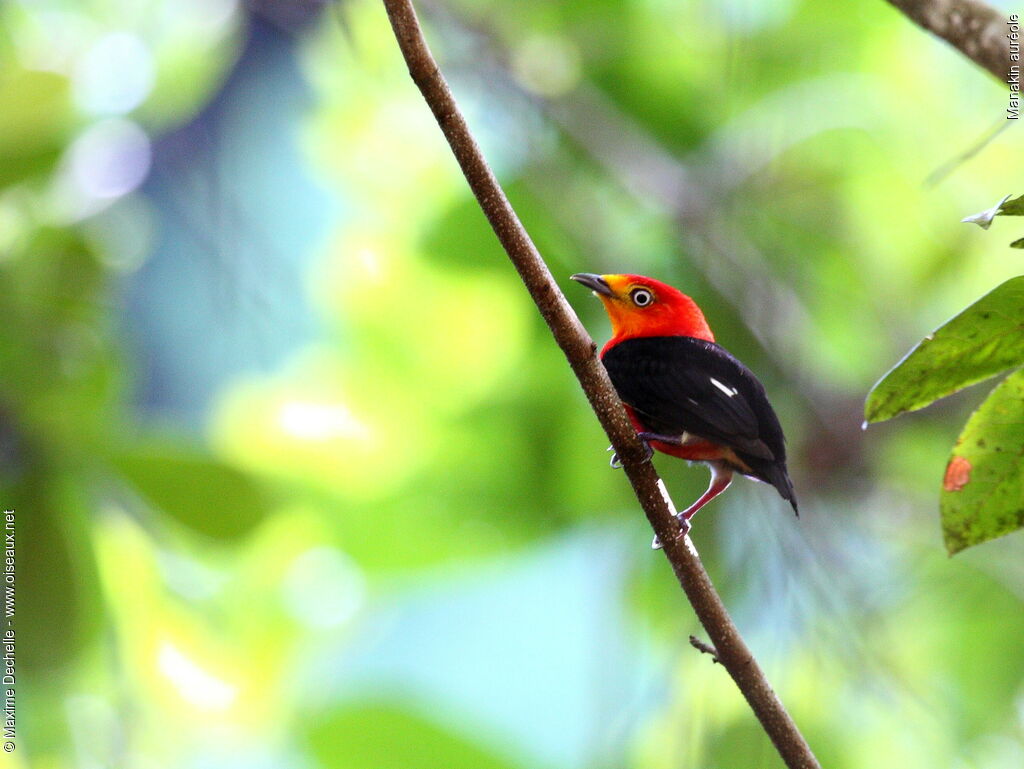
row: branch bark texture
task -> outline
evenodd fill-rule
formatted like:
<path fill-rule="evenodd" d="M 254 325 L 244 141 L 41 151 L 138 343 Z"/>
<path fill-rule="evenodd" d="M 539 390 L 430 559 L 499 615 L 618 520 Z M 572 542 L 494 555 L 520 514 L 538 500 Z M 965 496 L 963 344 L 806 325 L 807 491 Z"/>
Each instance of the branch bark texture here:
<path fill-rule="evenodd" d="M 678 580 L 712 642 L 718 659 L 734 680 L 788 767 L 792 769 L 820 769 L 819 763 L 736 628 L 715 589 L 689 537 L 683 536 L 675 516 L 676 510 L 652 464 L 646 461 L 645 453 L 603 367 L 596 355 L 596 347 L 556 284 L 548 268 L 510 204 L 475 141 L 462 114 L 427 45 L 410 0 L 382 0 L 412 78 L 433 113 L 485 215 L 562 350 L 621 461 L 639 501 L 658 538 Z"/>
<path fill-rule="evenodd" d="M 1006 35 L 1010 31 L 1006 18 L 998 11 L 979 0 L 886 0 L 924 29 L 943 39 L 977 64 L 987 70 L 1006 85 L 1010 66 L 1010 42 Z"/>

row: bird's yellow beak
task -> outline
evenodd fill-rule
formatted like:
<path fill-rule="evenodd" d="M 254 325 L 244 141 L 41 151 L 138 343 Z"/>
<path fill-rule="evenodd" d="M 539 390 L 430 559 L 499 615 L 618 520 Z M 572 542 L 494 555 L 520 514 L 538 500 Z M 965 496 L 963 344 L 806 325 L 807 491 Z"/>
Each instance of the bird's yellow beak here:
<path fill-rule="evenodd" d="M 591 289 L 599 296 L 613 298 L 615 294 L 605 277 L 600 275 L 589 273 L 579 273 L 571 276 L 572 279 Z"/>

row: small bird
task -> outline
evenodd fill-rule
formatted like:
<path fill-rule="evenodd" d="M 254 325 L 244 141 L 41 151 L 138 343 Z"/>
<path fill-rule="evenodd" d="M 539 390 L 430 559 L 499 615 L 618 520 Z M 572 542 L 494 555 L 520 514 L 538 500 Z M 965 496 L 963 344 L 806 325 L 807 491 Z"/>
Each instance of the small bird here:
<path fill-rule="evenodd" d="M 570 277 L 593 291 L 602 302 L 611 320 L 613 336 L 602 348 L 601 359 L 640 438 L 648 448 L 691 461 L 707 463 L 712 474 L 708 490 L 678 516 L 685 532 L 693 515 L 730 485 L 734 472 L 771 484 L 798 512 L 793 486 L 787 471 L 784 433 L 761 383 L 749 369 L 716 342 L 701 310 L 691 297 L 660 281 L 632 274 L 607 275 L 580 273 Z"/>

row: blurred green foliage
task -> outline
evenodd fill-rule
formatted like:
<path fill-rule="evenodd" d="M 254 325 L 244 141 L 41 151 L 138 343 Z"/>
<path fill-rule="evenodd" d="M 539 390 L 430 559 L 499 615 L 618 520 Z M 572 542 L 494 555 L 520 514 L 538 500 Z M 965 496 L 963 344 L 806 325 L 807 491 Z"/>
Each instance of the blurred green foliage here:
<path fill-rule="evenodd" d="M 698 626 L 650 540 L 624 479 L 607 468 L 604 436 L 469 193 L 403 66 L 380 3 L 83 2 L 51 0 L 0 5 L 0 287 L 5 301 L 0 336 L 0 500 L 18 511 L 18 745 L 12 766 L 231 766 L 772 767 L 779 761 L 729 680 L 685 642 Z M 719 339 L 763 378 L 786 428 L 803 516 L 796 522 L 766 488 L 740 482 L 696 520 L 694 538 L 741 629 L 827 767 L 1019 767 L 1024 761 L 1020 537 L 1006 537 L 947 560 L 933 516 L 944 458 L 971 403 L 957 395 L 924 412 L 860 432 L 861 403 L 875 376 L 940 319 L 1021 270 L 1012 256 L 958 219 L 1018 181 L 1019 136 L 1008 129 L 936 187 L 922 182 L 1004 113 L 1005 90 L 880 2 L 842 15 L 823 3 L 431 2 L 420 3 L 431 42 L 510 196 L 559 280 L 576 271 L 647 273 L 680 286 L 702 303 Z M 705 471 L 657 459 L 678 502 L 703 490 Z M 268 361 L 265 340 L 310 309 L 316 330 Z M 299 298 L 280 293 L 296 248 L 312 249 Z M 596 339 L 608 333 L 600 308 L 579 292 L 569 295 Z M 309 246 L 309 187 L 330 211 L 325 233 Z M 297 157 L 303 166 L 257 187 L 249 171 Z M 279 132 L 253 130 L 258 114 L 297 111 L 300 117 Z M 215 395 L 206 398 L 198 368 L 220 362 Z M 192 392 L 189 420 L 166 395 Z M 282 71 L 301 74 L 304 102 Z"/>
<path fill-rule="evenodd" d="M 457 769 L 510 769 L 516 765 L 489 754 L 469 740 L 462 740 L 432 723 L 393 706 L 367 704 L 359 707 L 349 707 L 330 714 L 316 725 L 310 737 L 313 755 L 324 765 L 357 769 L 368 766 L 384 769 L 431 769 L 440 765 Z"/>

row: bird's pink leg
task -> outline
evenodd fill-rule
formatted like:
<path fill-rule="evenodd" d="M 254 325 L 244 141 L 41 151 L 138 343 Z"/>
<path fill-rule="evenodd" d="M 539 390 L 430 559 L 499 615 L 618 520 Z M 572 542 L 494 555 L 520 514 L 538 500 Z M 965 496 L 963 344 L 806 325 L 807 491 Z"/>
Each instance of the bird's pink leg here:
<path fill-rule="evenodd" d="M 730 485 L 734 471 L 723 463 L 714 462 L 708 464 L 711 472 L 711 479 L 708 489 L 696 501 L 683 511 L 677 514 L 681 529 L 680 537 L 685 536 L 691 528 L 689 521 L 696 512 L 726 489 Z M 652 544 L 652 549 L 661 549 L 662 545 L 656 536 Z"/>
<path fill-rule="evenodd" d="M 696 512 L 722 492 L 730 485 L 734 471 L 726 466 L 718 463 L 710 463 L 709 467 L 711 471 L 711 479 L 708 489 L 691 505 L 677 516 L 681 523 L 688 522 Z"/>

